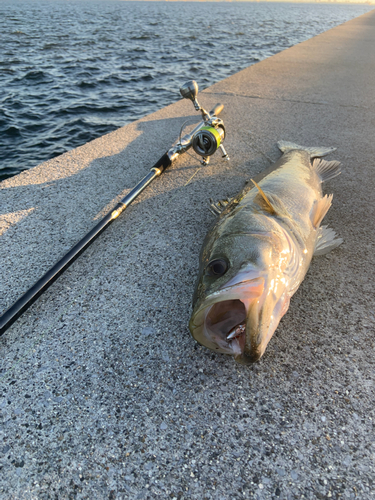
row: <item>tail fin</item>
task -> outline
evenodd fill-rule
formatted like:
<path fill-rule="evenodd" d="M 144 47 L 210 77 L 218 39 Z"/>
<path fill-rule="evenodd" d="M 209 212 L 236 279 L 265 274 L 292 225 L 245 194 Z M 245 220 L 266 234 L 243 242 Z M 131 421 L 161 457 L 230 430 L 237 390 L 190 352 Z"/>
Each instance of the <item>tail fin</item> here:
<path fill-rule="evenodd" d="M 280 150 L 284 153 L 294 150 L 300 150 L 308 152 L 310 155 L 310 159 L 323 157 L 331 153 L 336 150 L 336 148 L 328 147 L 305 147 L 291 142 L 285 141 L 279 141 L 277 144 Z"/>

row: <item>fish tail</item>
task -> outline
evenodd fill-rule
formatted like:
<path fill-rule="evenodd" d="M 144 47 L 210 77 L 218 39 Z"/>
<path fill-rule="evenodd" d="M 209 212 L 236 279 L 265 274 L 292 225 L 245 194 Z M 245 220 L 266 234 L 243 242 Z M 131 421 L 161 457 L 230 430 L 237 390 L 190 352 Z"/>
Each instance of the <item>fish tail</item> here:
<path fill-rule="evenodd" d="M 277 144 L 280 150 L 284 153 L 294 150 L 300 150 L 305 151 L 310 154 L 310 159 L 323 157 L 331 153 L 336 150 L 336 148 L 328 147 L 307 147 L 296 144 L 291 142 L 285 141 L 279 141 Z"/>

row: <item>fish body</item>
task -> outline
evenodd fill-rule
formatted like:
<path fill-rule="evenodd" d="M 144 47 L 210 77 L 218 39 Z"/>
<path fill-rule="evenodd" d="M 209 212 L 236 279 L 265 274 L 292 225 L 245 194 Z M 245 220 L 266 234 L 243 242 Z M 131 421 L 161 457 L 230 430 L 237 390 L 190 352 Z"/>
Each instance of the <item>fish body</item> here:
<path fill-rule="evenodd" d="M 282 157 L 231 200 L 205 238 L 200 257 L 200 272 L 193 300 L 193 311 L 189 326 L 192 335 L 199 343 L 217 352 L 233 355 L 238 362 L 245 364 L 257 361 L 263 354 L 282 317 L 288 309 L 291 296 L 296 292 L 308 269 L 313 255 L 326 253 L 342 242 L 331 229 L 320 225 L 331 204 L 332 196 L 323 196 L 321 183 L 340 174 L 340 163 L 335 161 L 328 162 L 320 158 L 332 152 L 334 148 L 305 148 L 292 143 L 281 142 L 277 145 L 283 153 Z"/>

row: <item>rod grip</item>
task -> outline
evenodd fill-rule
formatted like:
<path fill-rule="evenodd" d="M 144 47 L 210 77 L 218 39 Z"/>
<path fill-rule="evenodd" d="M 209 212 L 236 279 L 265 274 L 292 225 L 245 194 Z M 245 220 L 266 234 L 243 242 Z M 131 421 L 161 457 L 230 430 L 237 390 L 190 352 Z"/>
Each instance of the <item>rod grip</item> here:
<path fill-rule="evenodd" d="M 170 166 L 172 162 L 168 154 L 168 152 L 167 152 L 153 165 L 152 170 L 155 169 L 159 169 L 161 174 L 165 169 Z"/>
<path fill-rule="evenodd" d="M 224 107 L 224 104 L 223 104 L 217 103 L 214 108 L 210 111 L 210 115 L 214 115 L 218 116 L 220 114 Z"/>

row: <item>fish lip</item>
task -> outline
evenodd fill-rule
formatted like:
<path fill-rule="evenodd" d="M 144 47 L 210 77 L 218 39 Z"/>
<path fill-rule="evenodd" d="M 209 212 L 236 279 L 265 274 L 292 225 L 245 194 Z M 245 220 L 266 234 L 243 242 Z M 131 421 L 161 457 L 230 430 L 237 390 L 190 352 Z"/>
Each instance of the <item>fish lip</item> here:
<path fill-rule="evenodd" d="M 259 351 L 246 352 L 246 349 L 241 355 L 235 356 L 235 361 L 240 364 L 245 365 L 250 365 L 254 363 L 259 361 L 262 355 L 263 354 Z"/>
<path fill-rule="evenodd" d="M 209 307 L 219 302 L 226 300 L 232 300 L 237 299 L 241 301 L 241 298 L 236 296 L 240 293 L 237 289 L 246 284 L 263 285 L 264 287 L 265 280 L 262 276 L 248 280 L 244 280 L 233 285 L 228 287 L 224 285 L 224 286 L 217 291 L 205 298 L 202 305 L 195 312 L 193 311 L 192 317 L 196 317 L 205 310 Z M 195 323 L 193 318 L 190 323 L 196 328 L 204 324 L 204 320 L 200 323 Z M 226 295 L 226 299 L 222 299 L 223 295 Z M 248 312 L 248 309 L 245 304 L 246 312 Z M 217 297 L 217 301 L 212 299 Z M 231 294 L 228 296 L 225 294 Z M 209 302 L 209 304 L 206 303 Z"/>

